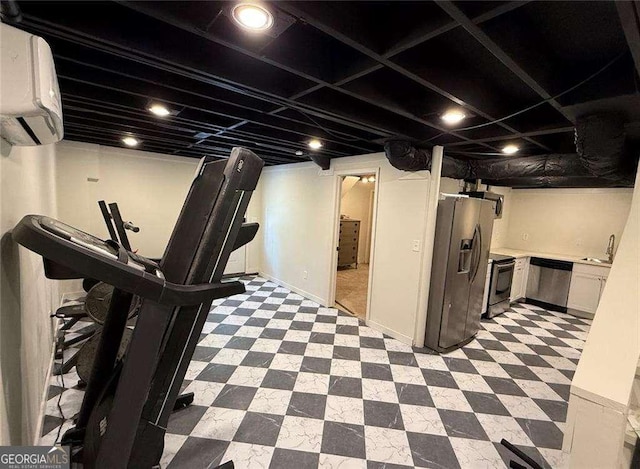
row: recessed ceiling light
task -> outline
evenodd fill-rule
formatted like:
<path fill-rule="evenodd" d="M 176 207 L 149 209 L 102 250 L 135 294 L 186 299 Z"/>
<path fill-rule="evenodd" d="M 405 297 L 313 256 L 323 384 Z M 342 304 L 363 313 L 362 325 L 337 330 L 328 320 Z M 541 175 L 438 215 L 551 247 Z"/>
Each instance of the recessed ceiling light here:
<path fill-rule="evenodd" d="M 368 179 L 369 182 L 375 182 L 376 180 L 375 176 L 370 176 Z"/>
<path fill-rule="evenodd" d="M 165 117 L 171 114 L 171 111 L 164 106 L 165 105 L 155 103 L 151 105 L 148 109 L 150 112 L 159 117 Z"/>
<path fill-rule="evenodd" d="M 270 11 L 262 5 L 254 3 L 240 3 L 232 8 L 231 15 L 234 20 L 242 27 L 251 31 L 265 31 L 272 27 L 274 22 L 274 18 Z"/>
<path fill-rule="evenodd" d="M 513 154 L 519 151 L 519 147 L 515 145 L 511 144 L 510 144 L 503 147 L 502 150 L 503 153 L 508 155 Z"/>
<path fill-rule="evenodd" d="M 369 182 L 369 178 L 365 177 L 361 177 L 360 180 L 360 182 L 365 183 L 365 184 Z"/>
<path fill-rule="evenodd" d="M 321 141 L 317 139 L 313 139 L 308 142 L 308 145 L 311 149 L 316 150 L 320 149 L 323 145 Z"/>
<path fill-rule="evenodd" d="M 454 125 L 462 121 L 467 115 L 461 110 L 457 109 L 453 109 L 446 112 L 440 117 L 446 124 L 450 125 Z"/>
<path fill-rule="evenodd" d="M 133 137 L 124 137 L 122 140 L 122 141 L 125 145 L 133 147 L 138 145 L 140 141 Z"/>
<path fill-rule="evenodd" d="M 298 149 L 295 153 L 295 155 L 300 156 L 301 156 L 305 153 L 303 151 L 299 150 Z"/>

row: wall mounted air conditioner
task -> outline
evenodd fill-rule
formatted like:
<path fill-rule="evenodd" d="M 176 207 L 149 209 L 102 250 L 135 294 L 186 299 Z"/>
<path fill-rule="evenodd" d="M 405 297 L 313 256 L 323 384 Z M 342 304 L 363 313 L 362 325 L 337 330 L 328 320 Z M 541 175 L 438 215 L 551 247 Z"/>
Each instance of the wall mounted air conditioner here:
<path fill-rule="evenodd" d="M 0 136 L 13 145 L 37 145 L 57 142 L 63 138 L 63 125 L 60 95 L 56 72 L 50 47 L 42 38 L 4 24 L 0 24 Z"/>

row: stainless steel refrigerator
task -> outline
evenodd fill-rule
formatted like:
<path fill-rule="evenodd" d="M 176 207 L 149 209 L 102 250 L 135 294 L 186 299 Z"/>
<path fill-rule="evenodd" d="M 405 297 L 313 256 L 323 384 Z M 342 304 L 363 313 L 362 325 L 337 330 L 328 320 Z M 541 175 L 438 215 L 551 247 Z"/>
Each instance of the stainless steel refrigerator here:
<path fill-rule="evenodd" d="M 479 329 L 488 261 L 488 257 L 495 214 L 495 201 L 477 198 L 457 197 L 446 197 L 438 203 L 435 239 L 425 342 L 427 347 L 442 352 L 450 351 L 467 343 L 475 336 Z"/>

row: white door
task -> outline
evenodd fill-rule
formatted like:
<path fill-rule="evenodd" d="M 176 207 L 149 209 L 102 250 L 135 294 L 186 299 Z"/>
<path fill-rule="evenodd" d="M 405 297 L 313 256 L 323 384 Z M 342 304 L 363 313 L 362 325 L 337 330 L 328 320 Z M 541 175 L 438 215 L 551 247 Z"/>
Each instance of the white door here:
<path fill-rule="evenodd" d="M 571 278 L 571 281 L 567 307 L 591 313 L 595 313 L 599 302 L 602 286 L 602 278 L 598 276 L 574 272 Z"/>
<path fill-rule="evenodd" d="M 232 252 L 230 256 L 225 269 L 224 274 L 232 274 L 245 273 L 246 269 L 245 263 L 246 261 L 246 245 Z"/>

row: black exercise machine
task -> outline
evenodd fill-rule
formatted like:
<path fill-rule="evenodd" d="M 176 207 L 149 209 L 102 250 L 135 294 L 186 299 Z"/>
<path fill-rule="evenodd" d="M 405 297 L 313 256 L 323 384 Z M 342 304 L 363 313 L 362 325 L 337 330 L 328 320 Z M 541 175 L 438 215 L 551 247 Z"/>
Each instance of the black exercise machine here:
<path fill-rule="evenodd" d="M 66 321 L 60 329 L 56 345 L 56 359 L 62 359 L 66 349 L 80 343 L 85 342 L 80 350 L 67 359 L 55 364 L 53 374 L 58 375 L 67 373 L 80 362 L 79 375 L 81 382 L 86 383 L 86 372 L 80 372 L 80 370 L 86 371 L 92 360 L 94 348 L 96 341 L 94 336 L 102 323 L 108 308 L 113 287 L 88 277 L 83 279 L 83 288 L 87 294 L 84 303 L 61 306 L 54 315 L 61 320 Z M 117 203 L 110 203 L 108 207 L 104 200 L 99 200 L 98 205 L 111 239 L 130 251 L 132 250 L 126 231 L 126 229 L 136 233 L 141 230 L 131 222 L 123 221 Z M 77 336 L 67 340 L 64 333 L 72 328 L 80 321 L 88 317 L 92 318 L 97 324 L 89 325 Z M 70 271 L 66 273 L 64 278 L 70 279 L 83 278 Z M 62 279 L 58 271 L 56 278 Z"/>
<path fill-rule="evenodd" d="M 43 256 L 46 272 L 55 272 L 55 266 L 62 266 L 115 287 L 76 426 L 65 434 L 63 444 L 73 445 L 72 458 L 83 463 L 86 468 L 150 468 L 158 466 L 162 454 L 167 423 L 213 300 L 245 292 L 244 284 L 237 281 L 222 283 L 221 278 L 231 252 L 250 240 L 257 229 L 256 223 L 243 227 L 242 220 L 264 163 L 253 152 L 240 148 L 234 148 L 228 161 L 216 161 L 209 157 L 203 158 L 159 266 L 150 260 L 130 252 L 112 240 L 104 241 L 51 218 L 33 215 L 25 216 L 13 231 L 12 236 L 18 243 Z M 137 323 L 127 351 L 120 362 L 117 357 L 133 295 L 142 298 Z"/>

